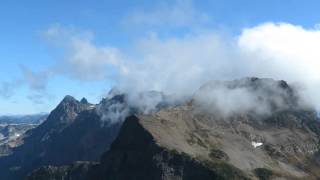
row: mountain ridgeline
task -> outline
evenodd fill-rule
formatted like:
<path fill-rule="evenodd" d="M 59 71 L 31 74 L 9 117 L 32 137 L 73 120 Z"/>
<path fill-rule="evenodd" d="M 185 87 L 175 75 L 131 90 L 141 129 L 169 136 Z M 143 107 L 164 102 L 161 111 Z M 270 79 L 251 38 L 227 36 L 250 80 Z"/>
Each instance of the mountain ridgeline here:
<path fill-rule="evenodd" d="M 205 84 L 186 101 L 174 102 L 162 93 L 154 91 L 145 93 L 138 96 L 137 102 L 128 101 L 128 94 L 116 93 L 95 105 L 91 104 L 86 100 L 77 101 L 73 97 L 67 96 L 48 117 L 42 124 L 26 133 L 20 146 L 16 147 L 10 155 L 0 158 L 0 179 L 57 180 L 190 180 L 199 179 L 203 180 L 220 179 L 316 179 L 320 178 L 320 158 L 319 147 L 320 125 L 316 111 L 301 98 L 298 92 L 284 81 L 276 81 L 271 79 L 245 78 L 240 80 L 230 81 L 212 81 Z"/>
<path fill-rule="evenodd" d="M 16 116 L 18 115 L 13 115 L 9 116 L 9 115 L 4 116 L 0 116 L 0 124 L 39 124 L 43 122 L 47 118 L 48 114 L 44 113 L 39 113 L 41 114 L 29 115 L 22 115 Z"/>

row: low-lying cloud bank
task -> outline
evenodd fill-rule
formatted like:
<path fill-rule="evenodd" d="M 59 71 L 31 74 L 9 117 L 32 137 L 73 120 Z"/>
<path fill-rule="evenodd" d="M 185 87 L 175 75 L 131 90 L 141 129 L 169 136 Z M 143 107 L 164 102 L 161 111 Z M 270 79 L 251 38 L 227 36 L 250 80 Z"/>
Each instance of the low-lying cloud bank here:
<path fill-rule="evenodd" d="M 310 107 L 300 98 L 300 94 L 296 92 L 295 88 L 290 86 L 284 81 L 277 81 L 272 79 L 251 77 L 252 78 L 245 78 L 229 81 L 211 81 L 205 84 L 197 91 L 193 97 L 193 103 L 196 111 L 203 111 L 226 117 L 242 114 L 248 114 L 262 116 L 268 116 L 276 112 L 296 109 L 297 110 L 310 110 Z"/>
<path fill-rule="evenodd" d="M 319 110 L 320 110 L 320 96 L 317 92 L 320 87 L 320 72 L 317 67 L 320 67 L 320 52 L 318 48 L 320 44 L 320 30 L 316 28 L 307 29 L 300 26 L 284 23 L 277 24 L 273 23 L 267 23 L 251 28 L 244 29 L 242 33 L 237 40 L 238 45 L 243 55 L 253 64 L 254 70 L 253 72 L 258 76 L 270 77 L 278 79 L 284 79 L 292 83 L 300 84 L 302 96 L 304 97 L 306 102 L 309 102 Z"/>
<path fill-rule="evenodd" d="M 139 56 L 138 60 L 131 61 L 127 59 L 119 59 L 124 66 L 125 71 L 119 71 L 118 76 L 118 86 L 122 91 L 136 94 L 138 92 L 149 90 L 155 90 L 179 97 L 191 96 L 202 84 L 211 80 L 223 80 L 237 79 L 250 76 L 265 77 L 277 79 L 284 79 L 297 88 L 304 102 L 312 105 L 320 110 L 320 96 L 317 92 L 320 86 L 320 72 L 317 67 L 320 67 L 320 51 L 316 49 L 320 46 L 320 30 L 314 28 L 310 29 L 306 29 L 300 26 L 284 23 L 266 23 L 250 28 L 244 29 L 240 35 L 235 37 L 227 37 L 216 32 L 204 32 L 185 35 L 181 38 L 172 38 L 162 39 L 155 36 L 151 36 L 142 40 L 135 46 L 138 52 Z"/>

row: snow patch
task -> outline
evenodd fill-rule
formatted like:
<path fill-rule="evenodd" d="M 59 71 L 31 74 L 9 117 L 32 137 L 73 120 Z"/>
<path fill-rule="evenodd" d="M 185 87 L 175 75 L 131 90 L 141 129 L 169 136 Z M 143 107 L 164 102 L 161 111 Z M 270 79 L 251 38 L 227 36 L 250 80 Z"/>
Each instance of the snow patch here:
<path fill-rule="evenodd" d="M 254 148 L 257 148 L 263 145 L 263 143 L 261 142 L 256 142 L 252 141 L 251 143 Z"/>
<path fill-rule="evenodd" d="M 93 109 L 97 106 L 94 105 L 91 105 L 90 104 L 89 109 Z"/>

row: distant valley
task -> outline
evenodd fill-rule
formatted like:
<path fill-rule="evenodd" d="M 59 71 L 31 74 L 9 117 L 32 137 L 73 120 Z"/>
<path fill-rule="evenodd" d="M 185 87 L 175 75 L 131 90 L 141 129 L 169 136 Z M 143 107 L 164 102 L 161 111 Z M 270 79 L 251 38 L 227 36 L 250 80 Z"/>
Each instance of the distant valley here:
<path fill-rule="evenodd" d="M 45 121 L 48 115 L 46 113 L 42 113 L 40 114 L 31 115 L 7 116 L 0 116 L 0 156 L 6 156 L 10 154 L 12 149 L 15 147 L 19 146 L 22 142 L 26 132 L 36 127 L 44 121 Z"/>

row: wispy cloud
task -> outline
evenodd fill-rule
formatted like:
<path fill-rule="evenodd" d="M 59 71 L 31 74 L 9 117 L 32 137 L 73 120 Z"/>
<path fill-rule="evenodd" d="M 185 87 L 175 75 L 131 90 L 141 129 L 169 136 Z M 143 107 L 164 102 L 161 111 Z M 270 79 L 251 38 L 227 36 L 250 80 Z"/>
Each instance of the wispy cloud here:
<path fill-rule="evenodd" d="M 5 98 L 3 99 L 8 99 L 15 95 L 15 91 L 19 88 L 23 86 L 27 86 L 31 90 L 31 94 L 27 97 L 29 99 L 36 104 L 43 104 L 45 99 L 46 99 L 51 96 L 47 92 L 47 84 L 49 80 L 49 75 L 47 71 L 35 72 L 23 65 L 20 65 L 20 69 L 22 73 L 23 74 L 19 77 L 10 81 L 0 83 L 0 97 Z"/>
<path fill-rule="evenodd" d="M 213 78 L 224 78 L 236 76 L 237 72 L 234 65 L 240 63 L 240 59 L 234 61 L 235 54 L 234 47 L 232 47 L 232 43 L 227 41 L 224 37 L 217 33 L 213 32 L 208 32 L 206 33 L 202 33 L 188 34 L 182 37 L 171 37 L 163 39 L 156 36 L 150 36 L 142 39 L 136 43 L 135 48 L 140 56 L 139 60 L 133 61 L 139 63 L 130 63 L 126 74 L 120 74 L 119 81 L 119 86 L 129 92 L 137 92 L 145 90 L 155 90 L 183 96 L 190 95 L 203 83 Z"/>
<path fill-rule="evenodd" d="M 238 40 L 238 45 L 242 52 L 251 60 L 247 63 L 252 63 L 255 68 L 254 73 L 261 76 L 265 76 L 284 79 L 293 82 L 297 82 L 304 85 L 305 90 L 303 92 L 306 98 L 308 97 L 307 101 L 316 105 L 319 110 L 320 108 L 320 97 L 318 90 L 320 87 L 320 72 L 318 67 L 320 67 L 320 52 L 318 48 L 320 45 L 320 31 L 317 27 L 309 29 L 300 26 L 287 23 L 266 23 L 253 27 L 244 29 Z"/>
<path fill-rule="evenodd" d="M 114 68 L 121 68 L 122 54 L 120 53 L 118 48 L 109 46 L 97 47 L 93 42 L 93 33 L 87 32 L 80 32 L 73 29 L 65 28 L 56 25 L 49 28 L 44 32 L 44 37 L 49 41 L 47 42 L 52 43 L 58 47 L 63 49 L 64 53 L 63 59 L 58 59 L 53 67 L 49 67 L 51 71 L 56 74 L 63 74 L 70 77 L 75 79 L 87 81 L 96 80 L 102 80 L 106 78 L 110 72 L 107 70 L 111 67 Z"/>
<path fill-rule="evenodd" d="M 0 85 L 0 97 L 5 98 L 3 99 L 7 99 L 10 98 L 13 94 L 14 96 L 15 89 L 17 88 L 18 84 L 14 81 L 9 81 L 5 82 L 2 82 Z"/>
<path fill-rule="evenodd" d="M 35 72 L 31 70 L 25 66 L 24 65 L 20 65 L 20 70 L 21 68 L 22 75 L 21 79 L 17 80 L 21 83 L 24 83 L 28 85 L 31 89 L 39 91 L 45 91 L 48 81 L 48 77 L 50 73 L 50 72 L 46 70 L 44 71 L 39 72 Z"/>
<path fill-rule="evenodd" d="M 190 32 L 177 36 L 169 35 L 164 38 L 157 36 L 157 32 L 134 41 L 132 46 L 125 50 L 111 45 L 97 45 L 94 40 L 94 34 L 90 32 L 83 32 L 73 28 L 67 28 L 57 25 L 48 28 L 44 33 L 45 39 L 63 52 L 63 56 L 52 65 L 40 72 L 33 72 L 22 66 L 22 71 L 25 76 L 21 81 L 26 84 L 32 89 L 39 92 L 46 89 L 46 83 L 54 76 L 62 76 L 81 81 L 105 81 L 111 76 L 120 90 L 130 93 L 137 93 L 147 90 L 156 90 L 181 96 L 191 95 L 201 84 L 213 79 L 232 79 L 247 76 L 271 77 L 277 79 L 283 79 L 304 84 L 306 88 L 305 95 L 311 96 L 310 101 L 320 109 L 320 97 L 317 96 L 320 85 L 320 60 L 320 53 L 317 49 L 320 45 L 320 32 L 319 28 L 307 29 L 297 25 L 282 23 L 267 23 L 243 29 L 242 33 L 236 36 L 229 36 L 212 30 Z M 178 1 L 173 6 L 166 4 L 145 12 L 135 12 L 128 21 L 153 26 L 186 26 L 191 27 L 202 15 L 198 13 L 190 1 Z M 9 82 L 1 84 L 0 91 L 2 97 L 9 97 L 17 86 L 15 82 Z M 34 99 L 38 96 L 30 96 L 30 99 Z M 135 51 L 134 55 L 129 52 Z"/>

